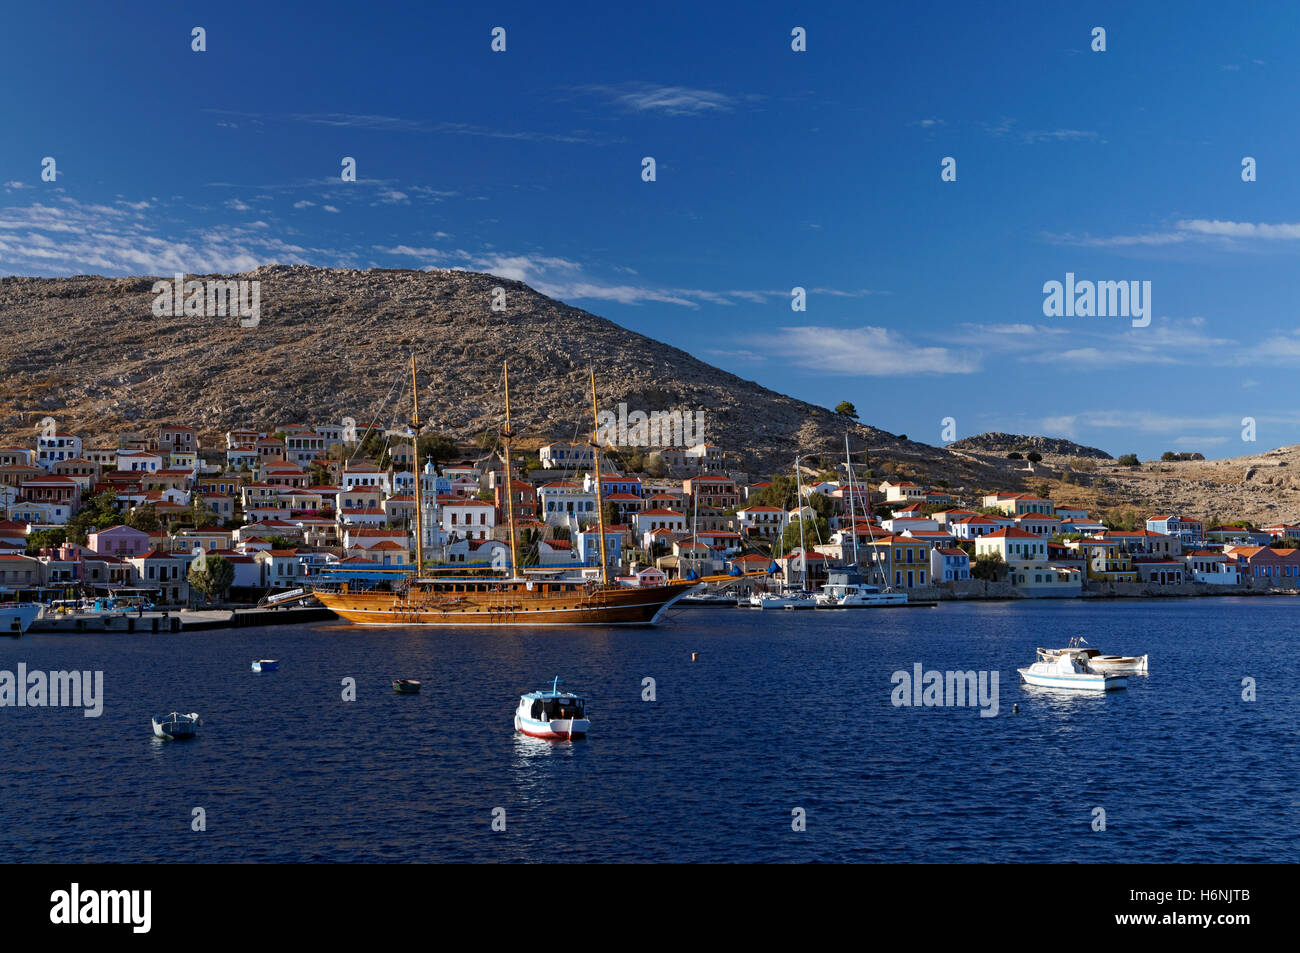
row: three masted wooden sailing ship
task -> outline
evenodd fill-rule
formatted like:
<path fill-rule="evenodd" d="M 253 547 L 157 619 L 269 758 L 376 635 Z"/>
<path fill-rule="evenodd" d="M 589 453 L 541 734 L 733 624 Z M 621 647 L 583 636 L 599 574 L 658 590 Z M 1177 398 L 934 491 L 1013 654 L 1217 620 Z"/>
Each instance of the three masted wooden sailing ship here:
<path fill-rule="evenodd" d="M 575 575 L 569 570 L 523 571 L 519 561 L 514 507 L 508 365 L 505 369 L 505 422 L 500 436 L 504 454 L 510 565 L 504 573 L 426 575 L 423 548 L 423 509 L 418 448 L 421 427 L 414 359 L 412 355 L 413 416 L 411 422 L 414 447 L 416 548 L 413 573 L 385 589 L 355 582 L 323 583 L 312 588 L 317 600 L 352 624 L 380 626 L 529 626 L 648 625 L 656 623 L 665 609 L 700 585 L 701 580 L 675 580 L 663 585 L 626 586 L 610 582 L 606 548 L 602 482 L 594 370 L 591 377 L 593 424 L 592 442 L 601 561 L 599 580 Z"/>

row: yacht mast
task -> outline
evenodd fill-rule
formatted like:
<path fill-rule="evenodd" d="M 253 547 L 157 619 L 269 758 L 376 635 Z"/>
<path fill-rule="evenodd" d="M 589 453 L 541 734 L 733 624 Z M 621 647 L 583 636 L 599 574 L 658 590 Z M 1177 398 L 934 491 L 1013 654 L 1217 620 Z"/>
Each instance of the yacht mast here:
<path fill-rule="evenodd" d="M 593 368 L 590 373 L 592 400 L 593 422 L 592 447 L 596 486 L 598 523 L 599 531 L 599 548 L 601 560 L 601 576 L 603 585 L 608 586 L 608 565 L 606 555 L 605 525 L 603 513 L 603 490 L 599 446 L 599 423 L 595 382 Z"/>
<path fill-rule="evenodd" d="M 849 448 L 849 437 L 846 431 L 845 443 L 846 449 L 846 466 L 848 475 L 849 491 L 850 525 L 850 530 L 853 544 L 854 568 L 858 567 L 859 559 L 857 540 L 854 501 L 854 486 L 853 473 Z"/>
<path fill-rule="evenodd" d="M 519 576 L 520 572 L 517 556 L 515 519 L 513 505 L 513 481 L 511 461 L 511 447 L 510 443 L 512 435 L 508 374 L 508 362 L 504 363 L 505 420 L 502 437 L 505 461 L 505 487 L 506 491 L 511 563 L 511 577 Z"/>
<path fill-rule="evenodd" d="M 411 425 L 413 436 L 413 466 L 415 478 L 415 524 L 416 546 L 414 575 L 417 579 L 423 567 L 423 539 L 421 481 L 421 474 L 419 462 L 418 447 L 421 426 L 418 409 L 418 386 L 416 376 L 415 355 L 411 352 L 411 368 L 413 395 L 413 414 Z"/>
<path fill-rule="evenodd" d="M 800 581 L 801 587 L 806 586 L 807 572 L 807 557 L 805 544 L 802 493 L 801 474 L 798 454 L 796 455 L 795 462 L 797 492 L 796 503 L 796 511 L 799 517 L 800 543 L 800 560 L 802 568 Z"/>

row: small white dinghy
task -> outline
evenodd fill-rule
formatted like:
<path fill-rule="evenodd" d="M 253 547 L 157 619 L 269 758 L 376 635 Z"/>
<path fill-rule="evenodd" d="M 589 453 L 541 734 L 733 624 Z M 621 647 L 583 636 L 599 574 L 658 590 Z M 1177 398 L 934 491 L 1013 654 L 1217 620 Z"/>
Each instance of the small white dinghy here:
<path fill-rule="evenodd" d="M 168 714 L 152 717 L 152 725 L 155 736 L 168 740 L 179 740 L 193 737 L 198 729 L 202 724 L 200 716 L 193 712 L 186 714 L 174 712 Z"/>
<path fill-rule="evenodd" d="M 1148 656 L 1144 655 L 1136 657 L 1129 656 L 1099 655 L 1088 658 L 1089 669 L 1099 672 L 1119 674 L 1148 674 Z"/>
<path fill-rule="evenodd" d="M 1025 668 L 1018 670 L 1023 682 L 1034 686 L 1091 691 L 1108 691 L 1126 687 L 1126 677 L 1122 675 L 1092 671 L 1088 666 L 1085 650 L 1062 650 L 1062 654 L 1051 660 L 1040 660 Z"/>
<path fill-rule="evenodd" d="M 276 671 L 279 665 L 279 661 L 270 659 L 261 659 L 252 661 L 251 666 L 253 672 L 269 672 Z"/>

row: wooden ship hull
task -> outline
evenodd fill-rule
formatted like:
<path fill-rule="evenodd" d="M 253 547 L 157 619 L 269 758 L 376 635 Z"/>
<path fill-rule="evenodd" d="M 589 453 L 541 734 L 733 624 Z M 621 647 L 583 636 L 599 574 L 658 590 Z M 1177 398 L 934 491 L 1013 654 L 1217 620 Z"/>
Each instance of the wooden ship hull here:
<path fill-rule="evenodd" d="M 315 596 L 325 606 L 349 622 L 360 625 L 383 626 L 412 626 L 505 627 L 654 625 L 664 610 L 696 588 L 691 582 L 649 587 L 590 587 L 583 584 L 540 582 L 529 585 L 521 582 L 467 580 L 463 582 L 440 584 L 414 584 L 405 592 L 366 590 L 350 591 L 346 586 L 338 591 L 317 589 Z"/>

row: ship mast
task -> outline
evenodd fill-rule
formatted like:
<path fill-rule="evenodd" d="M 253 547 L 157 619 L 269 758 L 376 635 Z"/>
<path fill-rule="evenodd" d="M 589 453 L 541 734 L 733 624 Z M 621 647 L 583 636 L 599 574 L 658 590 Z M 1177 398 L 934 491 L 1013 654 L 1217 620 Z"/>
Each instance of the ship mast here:
<path fill-rule="evenodd" d="M 505 420 L 502 436 L 505 461 L 505 487 L 506 491 L 512 578 L 520 573 L 516 547 L 516 530 L 513 503 L 513 481 L 511 461 L 511 444 L 512 430 L 510 416 L 510 404 L 507 361 L 504 365 Z"/>
<path fill-rule="evenodd" d="M 603 488 L 600 465 L 599 434 L 599 423 L 596 390 L 593 367 L 590 373 L 592 399 L 593 425 L 592 443 L 596 488 L 599 535 L 599 548 L 601 560 L 601 576 L 603 585 L 608 586 L 608 566 L 606 552 L 605 525 L 603 511 Z"/>
<path fill-rule="evenodd" d="M 414 576 L 418 578 L 423 566 L 423 542 L 421 476 L 418 451 L 421 426 L 418 409 L 418 387 L 416 377 L 415 355 L 411 354 L 411 370 L 413 394 L 413 414 L 411 425 L 413 436 L 413 463 L 415 479 L 415 513 L 416 547 Z"/>
<path fill-rule="evenodd" d="M 799 459 L 797 454 L 795 460 L 796 482 L 796 507 L 799 517 L 800 543 L 800 560 L 802 568 L 801 579 L 801 588 L 806 588 L 807 570 L 807 557 L 805 543 L 801 475 Z"/>
<path fill-rule="evenodd" d="M 852 464 L 849 448 L 849 436 L 846 431 L 845 443 L 846 451 L 846 465 L 849 487 L 850 531 L 851 532 L 855 569 L 859 568 L 859 557 L 857 540 L 854 498 L 855 493 Z"/>

